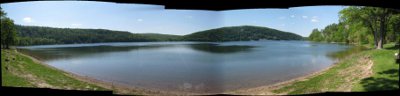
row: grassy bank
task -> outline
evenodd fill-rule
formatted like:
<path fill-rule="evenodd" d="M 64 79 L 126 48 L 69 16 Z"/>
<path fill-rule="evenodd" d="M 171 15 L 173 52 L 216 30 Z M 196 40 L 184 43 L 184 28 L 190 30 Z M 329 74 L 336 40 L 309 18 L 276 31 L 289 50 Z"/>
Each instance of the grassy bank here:
<path fill-rule="evenodd" d="M 299 80 L 287 85 L 279 87 L 272 91 L 273 93 L 280 94 L 296 94 L 313 93 L 331 91 L 366 91 L 389 90 L 394 90 L 399 89 L 399 64 L 396 64 L 394 55 L 397 51 L 394 47 L 393 43 L 384 46 L 384 49 L 380 50 L 376 50 L 371 48 L 365 51 L 351 55 L 344 59 L 339 62 L 331 68 L 317 75 L 309 77 L 304 80 Z"/>
<path fill-rule="evenodd" d="M 1 49 L 1 59 L 2 81 L 2 86 L 25 87 L 29 87 L 50 88 L 57 89 L 80 90 L 106 90 L 106 89 L 86 82 L 80 81 L 69 76 L 66 73 L 53 68 L 49 68 L 48 66 L 40 64 L 39 62 L 32 59 L 13 50 L 7 50 Z"/>
<path fill-rule="evenodd" d="M 180 94 L 187 94 L 189 93 L 169 92 L 163 92 L 155 90 L 149 90 L 145 89 L 135 88 L 131 86 L 126 86 L 115 84 L 111 82 L 106 82 L 94 79 L 89 77 L 81 76 L 66 72 L 55 68 L 45 64 L 27 55 L 20 53 L 15 50 L 9 50 L 1 49 L 1 54 L 2 86 L 22 87 L 45 88 L 59 89 L 70 90 L 112 90 L 114 94 L 140 95 L 146 95 L 169 94 L 173 95 Z"/>

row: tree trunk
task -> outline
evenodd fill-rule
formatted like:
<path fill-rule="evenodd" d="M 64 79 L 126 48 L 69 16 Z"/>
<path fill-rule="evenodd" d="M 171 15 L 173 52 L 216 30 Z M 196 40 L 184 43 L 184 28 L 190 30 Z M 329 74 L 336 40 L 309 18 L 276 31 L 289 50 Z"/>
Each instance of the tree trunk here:
<path fill-rule="evenodd" d="M 375 34 L 373 34 L 374 40 L 374 47 L 377 48 L 378 46 L 378 39 L 377 32 L 376 31 L 372 32 Z"/>
<path fill-rule="evenodd" d="M 382 44 L 386 44 L 387 40 L 386 36 L 387 30 L 388 25 L 387 27 L 388 23 L 387 25 L 388 18 L 387 14 L 386 16 L 387 12 L 382 18 L 383 19 L 382 22 L 381 26 L 382 30 L 381 28 L 382 32 L 381 30 L 382 34 L 383 42 Z"/>
<path fill-rule="evenodd" d="M 385 19 L 386 17 L 385 16 L 381 16 L 380 20 L 379 24 L 380 22 L 379 31 L 379 35 L 378 39 L 379 37 L 377 48 L 375 49 L 382 49 L 383 47 L 384 42 L 385 38 L 385 26 L 386 28 L 385 23 L 386 23 Z"/>
<path fill-rule="evenodd" d="M 376 49 L 382 49 L 383 47 L 383 40 L 384 40 L 381 36 L 378 41 L 378 43 L 376 47 Z"/>
<path fill-rule="evenodd" d="M 378 46 L 378 37 L 377 34 L 378 36 L 377 32 L 378 34 L 377 30 L 378 31 L 376 27 L 374 29 L 373 24 L 376 24 L 372 22 L 374 21 L 370 21 L 366 20 L 366 22 L 369 22 L 367 23 L 369 28 L 370 28 L 372 35 L 373 33 L 374 47 L 377 48 Z"/>

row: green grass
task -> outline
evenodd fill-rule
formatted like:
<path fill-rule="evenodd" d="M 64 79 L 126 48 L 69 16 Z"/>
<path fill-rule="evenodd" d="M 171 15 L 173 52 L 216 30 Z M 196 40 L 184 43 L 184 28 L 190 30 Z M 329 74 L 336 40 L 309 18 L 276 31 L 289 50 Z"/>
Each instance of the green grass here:
<path fill-rule="evenodd" d="M 2 86 L 26 87 L 40 87 L 40 84 L 46 84 L 51 86 L 51 88 L 64 89 L 87 90 L 107 90 L 101 87 L 81 81 L 68 76 L 63 72 L 62 71 L 51 68 L 33 61 L 31 58 L 22 55 L 14 50 L 7 50 L 1 49 L 1 56 L 2 78 Z"/>
<path fill-rule="evenodd" d="M 275 93 L 299 94 L 332 91 L 340 90 L 339 87 L 342 86 L 346 86 L 345 84 L 354 85 L 351 87 L 351 91 L 366 91 L 389 90 L 394 90 L 399 88 L 399 64 L 395 64 L 394 53 L 398 51 L 393 47 L 395 43 L 391 43 L 384 46 L 384 49 L 378 50 L 372 49 L 360 52 L 361 53 L 356 53 L 341 61 L 336 65 L 319 75 L 311 77 L 304 81 L 296 81 L 290 85 L 282 87 L 272 91 Z M 366 56 L 370 56 L 374 64 L 372 67 L 372 76 L 367 78 L 357 78 L 357 76 L 351 77 L 351 73 L 355 73 L 360 72 L 356 69 L 348 70 L 353 67 L 357 68 L 355 64 L 359 59 Z M 350 78 L 349 80 L 357 83 L 349 83 L 344 78 Z M 348 71 L 346 75 L 341 72 L 345 72 Z"/>
<path fill-rule="evenodd" d="M 29 81 L 25 79 L 12 74 L 11 72 L 7 71 L 6 71 L 6 65 L 9 65 L 8 60 L 7 63 L 5 58 L 7 57 L 6 55 L 6 51 L 3 51 L 3 48 L 1 51 L 1 62 L 2 78 L 2 86 L 6 86 L 23 87 L 33 87 L 33 85 L 29 83 Z M 7 68 L 11 68 L 9 67 L 7 67 Z"/>
<path fill-rule="evenodd" d="M 395 60 L 394 53 L 399 52 L 393 48 L 394 44 L 392 42 L 391 44 L 385 45 L 385 50 L 373 50 L 368 52 L 367 54 L 371 55 L 374 62 L 374 65 L 372 69 L 373 73 L 373 75 L 372 76 L 361 80 L 360 82 L 356 83 L 352 90 L 355 91 L 369 91 L 386 90 L 390 90 L 399 89 L 399 64 L 395 64 Z"/>

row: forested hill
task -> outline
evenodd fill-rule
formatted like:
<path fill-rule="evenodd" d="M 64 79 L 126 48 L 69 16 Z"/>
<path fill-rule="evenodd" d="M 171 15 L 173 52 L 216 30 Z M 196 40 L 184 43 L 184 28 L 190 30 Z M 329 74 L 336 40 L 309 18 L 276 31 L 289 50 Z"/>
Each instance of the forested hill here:
<path fill-rule="evenodd" d="M 253 26 L 249 26 L 245 25 L 247 26 L 241 26 L 225 27 L 214 29 L 202 31 L 194 33 L 187 35 L 184 36 L 184 39 L 190 41 L 241 41 L 258 40 L 262 39 L 271 40 L 302 40 L 303 38 L 302 36 L 292 33 L 280 31 L 278 30 L 265 27 Z"/>
<path fill-rule="evenodd" d="M 243 26 L 225 27 L 198 32 L 191 34 L 182 36 L 178 35 L 173 35 L 153 33 L 132 33 L 124 31 L 115 31 L 103 29 L 87 29 L 65 28 L 39 27 L 40 26 L 29 26 L 15 25 L 18 36 L 17 45 L 35 45 L 58 44 L 68 44 L 89 43 L 112 42 L 135 42 L 158 41 L 238 41 L 257 40 L 261 39 L 274 40 L 300 40 L 303 38 L 296 34 L 281 31 L 264 27 L 250 26 Z"/>
<path fill-rule="evenodd" d="M 140 33 L 140 35 L 142 35 L 150 40 L 155 41 L 178 41 L 182 40 L 181 37 L 183 36 L 177 35 L 166 34 L 152 33 Z"/>
<path fill-rule="evenodd" d="M 56 44 L 65 44 L 84 43 L 88 43 L 111 42 L 132 42 L 155 41 L 165 41 L 180 40 L 180 36 L 176 35 L 154 34 L 134 34 L 129 32 L 121 31 L 116 31 L 101 29 L 83 29 L 61 28 L 44 27 L 34 26 L 26 26 L 16 25 L 16 30 L 19 38 L 18 39 L 17 45 L 33 45 Z"/>

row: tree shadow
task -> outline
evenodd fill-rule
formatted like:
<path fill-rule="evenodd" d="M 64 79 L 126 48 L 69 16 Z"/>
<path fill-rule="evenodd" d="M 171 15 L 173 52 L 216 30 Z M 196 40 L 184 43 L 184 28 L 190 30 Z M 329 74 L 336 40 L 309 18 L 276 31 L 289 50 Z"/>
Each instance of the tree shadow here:
<path fill-rule="evenodd" d="M 379 77 L 380 78 L 374 77 L 370 77 L 361 80 L 361 83 L 363 87 L 366 91 L 372 91 L 389 90 L 398 90 L 399 88 L 399 81 L 394 79 Z M 399 69 L 391 69 L 381 72 L 377 73 L 379 74 L 388 75 L 393 78 L 394 77 L 399 77 Z"/>
<path fill-rule="evenodd" d="M 395 44 L 395 46 L 392 46 L 384 48 L 384 49 L 393 50 L 399 50 L 400 49 L 400 45 L 399 44 Z"/>
<path fill-rule="evenodd" d="M 378 72 L 378 74 L 390 75 L 388 76 L 393 77 L 399 77 L 399 69 L 390 69 L 382 72 Z"/>

